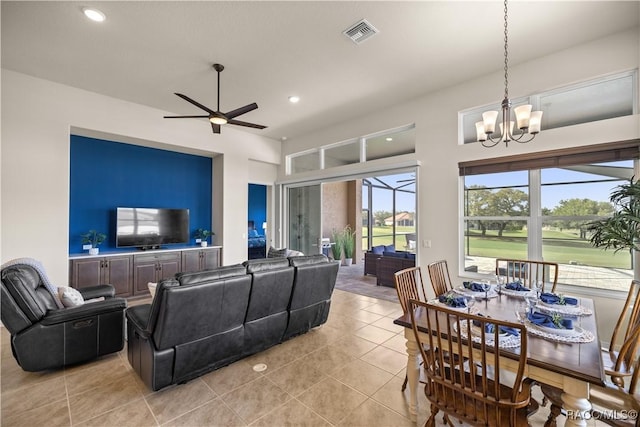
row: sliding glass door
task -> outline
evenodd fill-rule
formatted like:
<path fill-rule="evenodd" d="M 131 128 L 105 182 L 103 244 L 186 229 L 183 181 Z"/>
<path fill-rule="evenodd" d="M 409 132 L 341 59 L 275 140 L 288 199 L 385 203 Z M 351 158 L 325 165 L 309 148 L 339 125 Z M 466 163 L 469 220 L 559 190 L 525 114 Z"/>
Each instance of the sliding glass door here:
<path fill-rule="evenodd" d="M 294 250 L 300 251 L 307 255 L 322 253 L 321 245 L 322 215 L 322 197 L 321 184 L 306 186 L 288 188 L 288 248 Z"/>

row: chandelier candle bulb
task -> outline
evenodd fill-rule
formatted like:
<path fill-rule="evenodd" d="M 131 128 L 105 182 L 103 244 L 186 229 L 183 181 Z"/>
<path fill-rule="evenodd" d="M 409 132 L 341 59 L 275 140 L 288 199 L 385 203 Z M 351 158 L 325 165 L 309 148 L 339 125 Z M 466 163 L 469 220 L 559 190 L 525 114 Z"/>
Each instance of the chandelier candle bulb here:
<path fill-rule="evenodd" d="M 484 130 L 484 121 L 480 121 L 475 123 L 477 135 L 477 140 L 480 141 L 486 141 L 487 137 L 487 136 Z"/>
<path fill-rule="evenodd" d="M 514 108 L 514 112 L 516 117 L 518 129 L 522 130 L 529 127 L 529 123 L 532 105 L 522 105 Z"/>
<path fill-rule="evenodd" d="M 529 127 L 528 129 L 530 134 L 536 134 L 540 132 L 541 124 L 541 118 L 544 112 L 540 111 L 535 111 L 531 113 L 529 120 Z"/>
<path fill-rule="evenodd" d="M 482 114 L 483 118 L 484 126 L 484 133 L 489 134 L 494 133 L 495 131 L 495 126 L 497 117 L 499 113 L 498 111 L 487 111 Z"/>

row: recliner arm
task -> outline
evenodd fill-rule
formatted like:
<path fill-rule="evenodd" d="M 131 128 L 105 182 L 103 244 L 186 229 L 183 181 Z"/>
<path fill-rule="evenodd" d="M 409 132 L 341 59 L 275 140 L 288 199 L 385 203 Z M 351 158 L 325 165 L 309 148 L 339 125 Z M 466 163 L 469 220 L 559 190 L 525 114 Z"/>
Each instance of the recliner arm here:
<path fill-rule="evenodd" d="M 113 285 L 109 284 L 103 284 L 99 285 L 79 288 L 77 289 L 81 294 L 85 300 L 102 297 L 109 298 L 115 297 L 115 289 Z"/>
<path fill-rule="evenodd" d="M 126 312 L 126 317 L 128 324 L 134 328 L 136 333 L 141 337 L 145 339 L 149 339 L 151 332 L 148 328 L 148 323 L 151 306 L 150 304 L 143 304 L 132 307 L 129 307 Z"/>
<path fill-rule="evenodd" d="M 89 303 L 79 306 L 56 310 L 49 311 L 46 316 L 42 319 L 41 324 L 47 326 L 63 323 L 80 319 L 90 316 L 113 312 L 122 311 L 127 307 L 126 300 L 122 298 L 111 298 L 106 300 L 93 303 Z"/>

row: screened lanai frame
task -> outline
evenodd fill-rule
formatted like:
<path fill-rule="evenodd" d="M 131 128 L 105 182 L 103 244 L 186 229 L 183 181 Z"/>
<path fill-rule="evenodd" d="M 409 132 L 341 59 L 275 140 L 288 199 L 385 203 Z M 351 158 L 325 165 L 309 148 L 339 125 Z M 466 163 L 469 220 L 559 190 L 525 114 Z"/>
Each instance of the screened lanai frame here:
<path fill-rule="evenodd" d="M 415 250 L 417 238 L 416 209 L 417 202 L 416 197 L 416 174 L 413 172 L 400 174 L 368 177 L 362 180 L 362 217 L 363 221 L 362 234 L 362 250 L 368 250 L 377 245 L 384 244 L 393 244 L 398 249 Z M 374 233 L 375 222 L 374 213 L 375 191 L 391 191 L 391 204 L 389 212 L 391 213 L 391 233 Z M 398 210 L 398 197 L 404 195 L 413 195 L 413 211 Z M 408 212 L 403 226 L 398 224 L 399 220 L 398 215 Z M 414 245 L 409 245 L 412 240 Z"/>

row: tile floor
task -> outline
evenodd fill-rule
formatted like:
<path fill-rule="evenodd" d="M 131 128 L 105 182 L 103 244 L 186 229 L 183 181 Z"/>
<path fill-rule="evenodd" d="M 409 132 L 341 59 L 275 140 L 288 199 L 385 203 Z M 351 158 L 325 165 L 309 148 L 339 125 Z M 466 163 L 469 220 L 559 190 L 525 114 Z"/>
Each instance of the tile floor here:
<path fill-rule="evenodd" d="M 394 427 L 413 426 L 408 413 L 408 391 L 400 392 L 406 360 L 403 330 L 391 321 L 402 313 L 398 303 L 335 289 L 328 323 L 306 334 L 184 384 L 153 392 L 144 386 L 130 367 L 124 351 L 78 366 L 53 372 L 29 373 L 22 371 L 12 358 L 8 333 L 4 327 L 0 331 L 1 377 L 1 423 L 2 427 L 21 426 L 115 426 L 119 427 L 170 426 L 375 426 Z M 425 395 L 420 391 L 418 425 L 423 425 L 429 413 Z M 548 412 L 544 407 L 531 420 L 532 426 L 542 426 Z M 269 368 L 263 372 L 253 372 L 252 365 L 264 362 Z M 559 426 L 565 422 L 560 416 Z"/>

